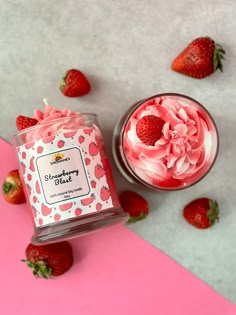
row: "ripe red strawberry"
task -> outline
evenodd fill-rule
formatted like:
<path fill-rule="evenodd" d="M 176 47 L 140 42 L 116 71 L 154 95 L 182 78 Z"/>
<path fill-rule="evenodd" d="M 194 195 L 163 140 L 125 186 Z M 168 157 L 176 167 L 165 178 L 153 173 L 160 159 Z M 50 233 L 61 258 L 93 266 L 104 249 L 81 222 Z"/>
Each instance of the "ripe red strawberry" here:
<path fill-rule="evenodd" d="M 223 67 L 222 60 L 224 57 L 225 52 L 223 48 L 218 44 L 214 42 L 211 38 L 207 37 L 201 37 L 192 41 L 174 60 L 171 65 L 172 70 L 179 72 L 188 76 L 194 77 L 199 79 L 204 78 L 210 75 L 218 69 L 223 71 Z"/>
<path fill-rule="evenodd" d="M 139 120 L 136 126 L 136 133 L 139 139 L 145 144 L 149 146 L 154 146 L 157 140 L 159 140 L 162 134 L 162 129 L 165 122 L 160 118 L 156 116 L 152 115 L 148 115 L 146 116 L 145 116 Z"/>
<path fill-rule="evenodd" d="M 90 84 L 84 74 L 80 71 L 76 69 L 71 69 L 66 72 L 66 73 L 61 82 L 60 87 L 61 90 L 64 95 L 70 97 L 76 97 L 88 94 L 91 88 Z"/>
<path fill-rule="evenodd" d="M 3 183 L 2 188 L 3 195 L 6 201 L 13 204 L 19 204 L 24 203 L 26 202 L 25 195 L 23 189 L 22 183 L 20 177 L 19 172 L 16 168 L 15 170 L 10 171 L 7 175 Z"/>
<path fill-rule="evenodd" d="M 208 198 L 200 198 L 195 200 L 194 200 L 185 206 L 183 211 L 183 215 L 184 217 L 187 221 L 189 223 L 195 227 L 201 229 L 206 229 L 213 225 L 215 222 L 219 220 L 219 210 L 217 202 Z"/>
<path fill-rule="evenodd" d="M 24 116 L 21 116 L 21 115 L 16 118 L 16 126 L 18 130 L 22 130 L 33 126 L 37 124 L 38 121 L 36 119 Z"/>
<path fill-rule="evenodd" d="M 49 277 L 59 276 L 63 274 L 71 268 L 73 264 L 73 254 L 71 245 L 68 242 L 65 241 L 57 243 L 43 245 L 39 245 L 29 244 L 26 249 L 25 254 L 27 259 L 21 260 L 27 263 L 27 264 L 32 270 L 35 277 L 39 278 L 39 277 L 48 279 Z"/>
<path fill-rule="evenodd" d="M 149 211 L 149 206 L 147 201 L 141 196 L 137 193 L 132 191 L 123 191 L 119 196 L 120 203 L 125 212 L 129 213 L 130 217 L 128 221 L 128 223 L 133 223 L 139 220 L 143 219 L 148 215 Z"/>

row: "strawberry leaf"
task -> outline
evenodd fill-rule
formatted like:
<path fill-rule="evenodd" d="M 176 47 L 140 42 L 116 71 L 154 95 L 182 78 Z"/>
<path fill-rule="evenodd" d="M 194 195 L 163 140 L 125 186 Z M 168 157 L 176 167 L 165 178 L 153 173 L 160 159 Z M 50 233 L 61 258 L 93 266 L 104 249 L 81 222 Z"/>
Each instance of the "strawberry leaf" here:
<path fill-rule="evenodd" d="M 12 189 L 16 189 L 19 187 L 16 185 L 11 184 L 13 183 L 8 182 L 4 182 L 2 188 L 2 190 L 3 194 L 7 195 Z"/>
<path fill-rule="evenodd" d="M 215 47 L 213 57 L 213 63 L 214 71 L 218 69 L 223 72 L 223 65 L 222 61 L 224 58 L 225 51 L 224 50 L 221 45 L 217 44 L 215 44 Z"/>
<path fill-rule="evenodd" d="M 131 224 L 136 222 L 137 221 L 144 219 L 144 218 L 148 215 L 143 212 L 141 212 L 139 216 L 135 216 L 135 217 L 130 216 L 127 222 L 127 224 Z"/>
<path fill-rule="evenodd" d="M 210 207 L 207 213 L 207 215 L 210 225 L 213 225 L 214 223 L 219 221 L 219 209 L 217 201 L 213 200 L 210 199 L 209 202 L 209 207 Z"/>
<path fill-rule="evenodd" d="M 29 260 L 21 260 L 21 261 L 26 263 L 28 267 L 32 269 L 32 271 L 33 275 L 37 278 L 40 278 L 49 279 L 51 275 L 52 271 L 52 269 L 48 267 L 46 263 L 42 260 L 38 260 L 37 262 L 33 263 Z"/>

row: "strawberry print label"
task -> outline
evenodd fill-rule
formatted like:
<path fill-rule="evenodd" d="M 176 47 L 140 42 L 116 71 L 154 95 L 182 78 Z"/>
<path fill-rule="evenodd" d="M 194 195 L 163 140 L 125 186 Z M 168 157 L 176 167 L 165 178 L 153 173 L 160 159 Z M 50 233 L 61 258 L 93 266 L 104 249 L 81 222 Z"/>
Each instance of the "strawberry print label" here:
<path fill-rule="evenodd" d="M 114 188 L 111 184 L 112 175 L 110 169 L 107 165 L 108 159 L 103 150 L 103 143 L 100 131 L 95 125 L 94 128 L 84 128 L 77 131 L 70 131 L 47 137 L 31 142 L 26 143 L 17 148 L 21 169 L 23 175 L 25 187 L 32 210 L 36 227 L 43 226 L 104 210 L 114 207 L 112 198 L 112 194 L 116 194 Z"/>
<path fill-rule="evenodd" d="M 52 205 L 57 203 L 75 198 L 88 196 L 91 191 L 90 184 L 84 162 L 81 150 L 79 147 L 73 147 L 69 148 L 44 155 L 40 156 L 36 159 L 36 168 L 39 176 L 42 192 L 44 195 L 45 201 L 48 205 Z"/>

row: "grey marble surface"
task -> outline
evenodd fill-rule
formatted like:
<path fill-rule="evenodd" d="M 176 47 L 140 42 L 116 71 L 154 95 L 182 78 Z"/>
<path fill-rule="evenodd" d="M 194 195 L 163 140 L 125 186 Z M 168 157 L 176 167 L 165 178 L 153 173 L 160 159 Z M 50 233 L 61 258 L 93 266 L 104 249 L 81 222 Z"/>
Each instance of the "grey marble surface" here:
<path fill-rule="evenodd" d="M 147 219 L 130 227 L 134 231 L 188 269 L 228 299 L 236 304 L 236 208 L 236 165 L 235 161 L 236 151 L 235 141 L 236 137 L 235 119 L 236 111 L 236 34 L 236 2 L 232 0 L 200 0 L 196 1 L 178 0 L 128 0 L 124 1 L 74 0 L 69 1 L 55 0 L 48 1 L 44 0 L 0 0 L 0 70 L 1 92 L 0 135 L 8 140 L 15 131 L 15 119 L 18 114 L 31 115 L 35 108 L 43 108 L 43 98 L 47 97 L 50 104 L 59 108 L 68 106 L 73 110 L 84 112 L 97 112 L 104 133 L 108 153 L 111 157 L 111 147 L 112 131 L 116 122 L 127 109 L 136 101 L 160 92 L 177 92 L 191 96 L 207 107 L 215 119 L 220 133 L 220 149 L 217 161 L 209 175 L 195 186 L 183 191 L 159 194 L 138 190 L 121 178 L 113 163 L 113 167 L 118 189 L 128 188 L 135 189 L 149 200 L 151 212 Z M 197 80 L 181 75 L 170 70 L 171 60 L 195 37 L 208 35 L 224 46 L 226 53 L 223 73 L 217 72 L 211 76 L 202 80 Z M 217 199 L 221 209 L 220 223 L 208 230 L 200 231 L 186 224 L 182 217 L 182 208 L 190 199 L 205 195 Z M 90 94 L 80 98 L 70 99 L 63 96 L 58 87 L 63 73 L 70 68 L 80 68 L 87 76 L 93 88 Z"/>

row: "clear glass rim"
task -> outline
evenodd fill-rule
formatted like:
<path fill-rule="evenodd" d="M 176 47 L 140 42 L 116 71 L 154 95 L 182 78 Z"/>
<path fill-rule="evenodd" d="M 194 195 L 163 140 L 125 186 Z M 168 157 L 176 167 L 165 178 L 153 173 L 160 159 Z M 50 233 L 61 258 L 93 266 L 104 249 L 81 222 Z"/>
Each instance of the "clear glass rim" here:
<path fill-rule="evenodd" d="M 215 163 L 218 155 L 219 149 L 219 133 L 215 121 L 210 113 L 203 105 L 193 98 L 183 94 L 178 93 L 169 93 L 162 93 L 154 95 L 142 100 L 137 102 L 127 110 L 128 114 L 123 116 L 117 124 L 121 124 L 119 139 L 120 137 L 120 145 L 122 149 L 122 153 L 121 159 L 124 163 L 124 164 L 128 171 L 135 180 L 139 183 L 152 190 L 159 191 L 176 191 L 185 189 L 191 187 L 201 181 L 210 171 Z M 123 143 L 124 131 L 127 124 L 130 118 L 138 107 L 149 100 L 155 98 L 162 97 L 165 96 L 174 96 L 189 100 L 195 103 L 204 110 L 209 118 L 213 125 L 215 130 L 216 140 L 216 147 L 212 161 L 207 170 L 198 178 L 190 184 L 183 186 L 170 188 L 166 187 L 155 186 L 148 183 L 138 176 L 132 169 L 124 153 L 123 147 Z"/>
<path fill-rule="evenodd" d="M 25 129 L 23 129 L 17 132 L 12 135 L 11 140 L 12 140 L 22 135 L 27 132 L 35 130 L 41 127 L 47 126 L 60 121 L 76 118 L 86 116 L 90 116 L 96 118 L 97 118 L 97 114 L 93 113 L 81 113 L 70 116 L 67 116 L 54 119 L 50 121 L 44 122 Z"/>

